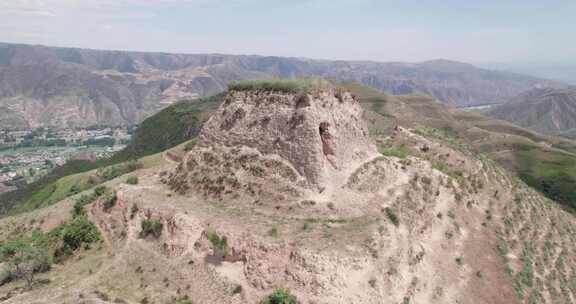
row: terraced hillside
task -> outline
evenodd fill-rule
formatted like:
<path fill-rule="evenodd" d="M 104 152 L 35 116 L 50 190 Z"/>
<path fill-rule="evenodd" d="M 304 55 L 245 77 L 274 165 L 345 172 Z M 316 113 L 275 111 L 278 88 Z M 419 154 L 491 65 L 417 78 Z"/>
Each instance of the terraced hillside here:
<path fill-rule="evenodd" d="M 546 136 L 516 126 L 510 123 L 449 107 L 427 96 L 417 95 L 391 96 L 363 86 L 350 84 L 345 86 L 356 94 L 364 104 L 366 109 L 370 109 L 386 117 L 393 118 L 396 124 L 413 128 L 418 132 L 450 141 L 457 140 L 468 145 L 475 153 L 484 154 L 512 172 L 516 173 L 524 182 L 537 189 L 553 200 L 571 208 L 576 207 L 576 192 L 572 186 L 576 181 L 576 143 L 570 140 Z"/>

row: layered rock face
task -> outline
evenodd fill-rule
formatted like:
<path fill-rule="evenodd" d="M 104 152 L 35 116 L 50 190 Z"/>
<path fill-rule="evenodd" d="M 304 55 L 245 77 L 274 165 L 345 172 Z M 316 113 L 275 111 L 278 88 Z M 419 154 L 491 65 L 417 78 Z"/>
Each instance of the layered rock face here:
<path fill-rule="evenodd" d="M 200 146 L 244 146 L 251 147 L 265 154 L 276 154 L 289 163 L 306 181 L 308 185 L 322 189 L 329 183 L 345 184 L 344 176 L 350 175 L 348 171 L 376 154 L 376 148 L 369 137 L 367 126 L 362 119 L 362 109 L 359 104 L 349 92 L 334 88 L 315 93 L 289 94 L 266 91 L 232 91 L 226 98 L 219 110 L 205 125 L 200 135 Z"/>

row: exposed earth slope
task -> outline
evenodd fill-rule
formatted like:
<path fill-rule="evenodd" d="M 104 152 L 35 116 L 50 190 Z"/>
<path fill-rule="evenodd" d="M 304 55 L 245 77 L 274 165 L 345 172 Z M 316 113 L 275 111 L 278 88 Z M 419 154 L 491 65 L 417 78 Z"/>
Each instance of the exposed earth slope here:
<path fill-rule="evenodd" d="M 0 110 L 4 113 L 10 111 L 10 115 L 0 115 L 0 128 L 32 128 L 41 126 L 62 127 L 80 127 L 98 124 L 118 125 L 138 123 L 167 105 L 179 100 L 213 95 L 225 90 L 229 82 L 234 80 L 309 77 L 320 77 L 342 81 L 354 81 L 395 94 L 425 93 L 451 105 L 462 106 L 492 103 L 501 103 L 521 93 L 540 86 L 562 86 L 561 83 L 511 73 L 486 70 L 462 63 L 440 60 L 417 63 L 390 63 L 314 60 L 297 58 L 221 55 L 217 54 L 193 55 L 107 51 L 7 44 L 0 43 Z"/>
<path fill-rule="evenodd" d="M 99 190 L 93 201 L 79 204 L 74 196 L 54 205 L 0 220 L 0 245 L 36 230 L 52 231 L 48 240 L 58 240 L 57 226 L 63 222 L 78 222 L 85 216 L 95 225 L 101 241 L 74 250 L 71 255 L 38 276 L 38 283 L 29 291 L 21 280 L 10 281 L 0 286 L 0 295 L 5 303 L 191 303 L 260 303 L 278 287 L 284 287 L 302 303 L 571 303 L 575 301 L 575 218 L 488 158 L 477 153 L 469 145 L 436 130 L 416 126 L 419 105 L 408 98 L 384 101 L 379 92 L 372 95 L 369 106 L 379 111 L 401 106 L 406 116 L 397 118 L 362 109 L 362 100 L 344 89 L 321 82 L 302 89 L 286 84 L 275 90 L 253 87 L 249 90 L 232 89 L 201 131 L 195 146 L 186 145 L 142 160 L 144 167 L 129 174 L 139 178 L 129 183 L 126 175 L 105 182 L 109 193 Z M 430 112 L 431 121 L 459 113 Z"/>
<path fill-rule="evenodd" d="M 484 154 L 512 172 L 516 173 L 522 180 L 545 194 L 550 198 L 564 205 L 572 208 L 576 208 L 576 192 L 573 186 L 576 181 L 576 145 L 574 141 L 542 135 L 519 127 L 507 122 L 450 107 L 427 96 L 419 95 L 392 96 L 366 87 L 353 84 L 349 84 L 345 86 L 359 97 L 365 108 L 390 118 L 400 125 L 413 128 L 418 132 L 449 141 L 456 140 L 466 144 L 477 154 Z M 379 124 L 379 120 L 374 120 L 376 128 Z"/>

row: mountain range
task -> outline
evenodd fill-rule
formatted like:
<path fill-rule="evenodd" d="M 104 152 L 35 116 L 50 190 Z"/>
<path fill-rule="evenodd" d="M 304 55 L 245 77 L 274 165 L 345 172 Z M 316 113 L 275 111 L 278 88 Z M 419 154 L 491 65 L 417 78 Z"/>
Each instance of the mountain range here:
<path fill-rule="evenodd" d="M 481 69 L 469 64 L 442 60 L 429 61 L 420 63 L 388 63 L 357 61 L 335 61 L 295 58 L 237 55 L 205 54 L 194 55 L 93 50 L 0 43 L 0 128 L 23 129 L 45 126 L 54 127 L 83 127 L 93 125 L 128 125 L 137 123 L 175 101 L 213 95 L 223 91 L 231 81 L 253 79 L 319 77 L 344 82 L 356 82 L 394 94 L 424 93 L 432 96 L 448 104 L 460 107 L 502 103 L 530 89 L 541 87 L 562 87 L 564 83 L 519 74 Z"/>
<path fill-rule="evenodd" d="M 509 121 L 519 126 L 531 129 L 540 133 L 552 135 L 557 135 L 574 138 L 576 127 L 576 87 L 568 87 L 559 89 L 545 88 L 532 90 L 521 95 L 502 105 L 491 108 L 486 114 L 492 117 Z"/>

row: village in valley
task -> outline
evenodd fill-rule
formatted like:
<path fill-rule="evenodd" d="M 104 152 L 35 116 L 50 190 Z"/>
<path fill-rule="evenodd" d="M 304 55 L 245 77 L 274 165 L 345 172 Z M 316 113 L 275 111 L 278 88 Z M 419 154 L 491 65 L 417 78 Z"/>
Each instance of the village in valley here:
<path fill-rule="evenodd" d="M 53 169 L 72 159 L 90 161 L 105 158 L 120 150 L 129 142 L 133 127 L 92 127 L 84 129 L 50 129 L 42 128 L 31 130 L 0 130 L 0 193 L 16 189 L 39 179 Z"/>

